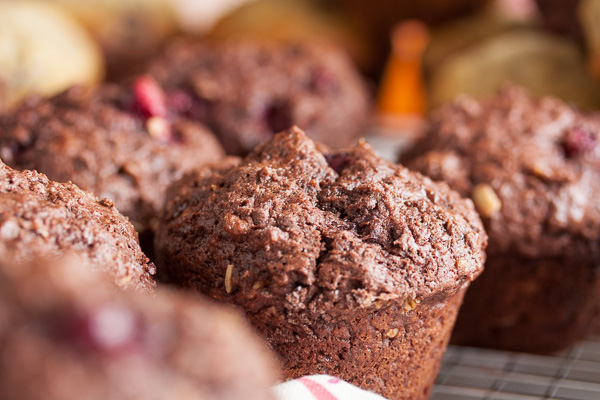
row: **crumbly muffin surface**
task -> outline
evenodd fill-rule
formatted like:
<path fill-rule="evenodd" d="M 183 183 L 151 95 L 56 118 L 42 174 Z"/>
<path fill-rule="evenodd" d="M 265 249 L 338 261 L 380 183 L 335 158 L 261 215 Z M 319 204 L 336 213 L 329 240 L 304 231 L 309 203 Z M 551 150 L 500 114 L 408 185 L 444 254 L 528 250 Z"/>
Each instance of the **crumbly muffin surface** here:
<path fill-rule="evenodd" d="M 149 261 L 140 248 L 137 234 L 129 221 L 117 211 L 112 202 L 106 199 L 100 200 L 90 193 L 83 191 L 73 184 L 62 184 L 51 181 L 44 175 L 31 171 L 18 172 L 0 163 L 0 252 L 5 257 L 8 253 L 17 260 L 24 260 L 34 256 L 59 255 L 69 252 L 75 253 L 96 269 L 106 272 L 120 288 L 144 291 L 151 291 L 155 284 L 151 276 L 155 273 L 154 264 Z"/>
<path fill-rule="evenodd" d="M 172 280 L 184 286 L 197 287 L 215 297 L 234 296 L 237 301 L 246 303 L 245 297 L 268 292 L 276 296 L 286 295 L 291 307 L 304 307 L 312 301 L 369 305 L 378 299 L 424 298 L 446 290 L 453 290 L 479 274 L 484 256 L 483 248 L 487 238 L 471 203 L 462 199 L 445 185 L 433 183 L 428 179 L 379 158 L 367 144 L 361 142 L 358 146 L 338 151 L 326 149 L 321 152 L 298 128 L 277 135 L 242 160 L 188 174 L 170 188 L 166 208 L 156 242 L 161 259 Z M 260 307 L 260 296 L 250 301 L 249 308 Z"/>
<path fill-rule="evenodd" d="M 600 117 L 582 113 L 559 100 L 552 98 L 535 99 L 519 87 L 507 87 L 496 96 L 480 102 L 467 98 L 462 98 L 437 110 L 429 137 L 412 152 L 419 156 L 407 158 L 407 165 L 437 180 L 443 180 L 465 196 L 472 196 L 482 216 L 491 239 L 487 254 L 505 253 L 513 251 L 524 257 L 547 257 L 582 254 L 599 255 L 600 211 L 598 200 L 600 193 L 600 182 L 598 170 L 600 163 Z"/>
<path fill-rule="evenodd" d="M 141 232 L 153 228 L 162 205 L 166 187 L 186 170 L 220 158 L 224 153 L 216 139 L 204 126 L 181 117 L 176 106 L 187 99 L 175 96 L 168 96 L 156 82 L 147 77 L 140 77 L 131 88 L 124 89 L 108 85 L 89 91 L 73 88 L 51 99 L 31 98 L 13 112 L 0 116 L 0 155 L 7 164 L 18 169 L 34 169 L 46 174 L 53 180 L 61 182 L 71 181 L 103 198 L 110 198 L 120 211 L 127 215 Z"/>
<path fill-rule="evenodd" d="M 192 119 L 203 121 L 214 130 L 228 152 L 234 154 L 247 154 L 258 144 L 267 140 L 275 133 L 295 125 L 302 127 L 310 137 L 334 147 L 350 145 L 366 125 L 369 109 L 369 102 L 366 86 L 345 55 L 336 49 L 314 44 L 298 44 L 278 45 L 246 40 L 232 40 L 221 43 L 215 43 L 187 39 L 174 42 L 149 66 L 148 72 L 167 88 L 177 88 L 192 94 L 195 101 L 188 113 Z"/>

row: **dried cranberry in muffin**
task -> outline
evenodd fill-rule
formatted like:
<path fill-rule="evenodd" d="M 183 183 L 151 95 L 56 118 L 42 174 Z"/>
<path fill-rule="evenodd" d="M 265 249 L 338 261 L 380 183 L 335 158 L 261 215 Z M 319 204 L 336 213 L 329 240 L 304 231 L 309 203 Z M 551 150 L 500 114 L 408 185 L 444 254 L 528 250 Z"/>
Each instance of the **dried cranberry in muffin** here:
<path fill-rule="evenodd" d="M 33 171 L 15 171 L 0 162 L 0 260 L 9 256 L 14 260 L 24 260 L 34 256 L 59 255 L 67 252 L 76 254 L 90 266 L 109 275 L 120 288 L 141 291 L 151 291 L 155 284 L 151 278 L 156 269 L 140 249 L 137 235 L 131 223 L 115 209 L 114 205 L 107 198 L 102 200 L 70 183 L 64 184 L 51 181 L 44 175 Z"/>
<path fill-rule="evenodd" d="M 187 115 L 205 123 L 215 132 L 228 152 L 235 154 L 246 154 L 258 144 L 267 140 L 275 133 L 288 128 L 295 124 L 305 129 L 308 135 L 333 147 L 339 147 L 351 144 L 367 123 L 369 101 L 365 84 L 346 56 L 337 49 L 331 47 L 305 43 L 299 44 L 278 44 L 246 40 L 233 40 L 217 43 L 192 39 L 181 39 L 174 42 L 149 65 L 148 72 L 169 90 L 184 90 L 192 100 L 192 106 Z"/>
<path fill-rule="evenodd" d="M 159 288 L 152 297 L 118 290 L 81 259 L 72 257 L 53 259 L 40 258 L 24 263 L 18 263 L 5 253 L 0 262 L 0 343 L 0 398 L 27 400 L 91 400 L 238 399 L 271 400 L 270 386 L 275 382 L 275 365 L 266 348 L 242 321 L 240 316 L 198 297 Z"/>
<path fill-rule="evenodd" d="M 425 399 L 430 391 L 465 289 L 481 270 L 487 238 L 472 203 L 461 198 L 444 184 L 437 184 L 400 166 L 384 161 L 365 143 L 342 150 L 319 150 L 303 132 L 296 128 L 276 135 L 243 159 L 189 173 L 169 189 L 166 209 L 156 239 L 160 265 L 175 284 L 203 292 L 220 301 L 236 304 L 245 310 L 250 321 L 265 335 L 284 363 L 284 373 L 289 378 L 310 374 L 330 374 L 393 399 Z"/>
<path fill-rule="evenodd" d="M 76 87 L 50 99 L 30 98 L 14 111 L 0 116 L 0 155 L 7 164 L 18 169 L 35 169 L 48 175 L 51 179 L 62 182 L 71 181 L 83 188 L 113 201 L 119 210 L 129 217 L 141 233 L 151 229 L 162 206 L 166 186 L 186 170 L 219 159 L 224 153 L 214 136 L 202 125 L 185 118 L 179 108 L 151 77 L 139 77 L 129 89 L 106 85 L 89 92 Z"/>
<path fill-rule="evenodd" d="M 435 115 L 430 135 L 418 146 L 407 165 L 448 184 L 466 196 L 472 196 L 481 215 L 490 238 L 485 271 L 467 293 L 454 333 L 454 339 L 457 343 L 531 352 L 546 353 L 567 347 L 588 333 L 593 316 L 600 313 L 600 202 L 600 116 L 585 114 L 557 99 L 549 97 L 536 99 L 521 88 L 507 87 L 495 96 L 481 101 L 463 98 L 441 107 Z"/>

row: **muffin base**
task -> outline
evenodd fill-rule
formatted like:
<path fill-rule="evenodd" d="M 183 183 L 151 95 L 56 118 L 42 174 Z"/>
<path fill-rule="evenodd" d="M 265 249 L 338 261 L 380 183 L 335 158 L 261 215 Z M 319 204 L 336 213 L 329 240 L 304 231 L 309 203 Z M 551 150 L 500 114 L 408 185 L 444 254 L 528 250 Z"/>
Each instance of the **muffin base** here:
<path fill-rule="evenodd" d="M 377 301 L 368 308 L 357 307 L 346 309 L 337 308 L 335 304 L 318 301 L 301 310 L 269 307 L 249 316 L 254 326 L 266 336 L 270 344 L 279 355 L 284 366 L 284 376 L 289 379 L 315 374 L 329 374 L 340 378 L 360 387 L 380 394 L 391 400 L 408 399 L 428 399 L 465 291 L 466 285 L 455 293 L 437 295 L 420 303 L 391 301 Z"/>
<path fill-rule="evenodd" d="M 591 332 L 593 318 L 600 310 L 600 276 L 589 263 L 582 260 L 562 258 L 528 259 L 507 255 L 502 256 L 489 256 L 483 274 L 473 283 L 466 296 L 453 333 L 451 342 L 456 344 L 542 354 L 550 353 L 567 348 Z"/>

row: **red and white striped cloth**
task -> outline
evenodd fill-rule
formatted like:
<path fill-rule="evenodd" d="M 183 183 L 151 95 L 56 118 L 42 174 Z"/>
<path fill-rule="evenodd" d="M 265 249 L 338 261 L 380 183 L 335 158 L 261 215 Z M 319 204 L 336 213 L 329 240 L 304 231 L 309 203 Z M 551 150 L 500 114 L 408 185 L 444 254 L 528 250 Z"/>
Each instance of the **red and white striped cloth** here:
<path fill-rule="evenodd" d="M 312 376 L 308 376 L 282 383 L 274 387 L 273 391 L 277 400 L 386 400 L 383 397 L 371 392 L 366 391 L 339 379 L 328 375 L 316 375 Z"/>

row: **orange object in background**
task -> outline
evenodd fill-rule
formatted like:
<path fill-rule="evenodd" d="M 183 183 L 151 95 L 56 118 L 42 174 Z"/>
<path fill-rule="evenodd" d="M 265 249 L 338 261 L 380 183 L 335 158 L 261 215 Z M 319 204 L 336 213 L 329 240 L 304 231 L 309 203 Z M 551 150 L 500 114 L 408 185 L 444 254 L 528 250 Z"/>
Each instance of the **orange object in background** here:
<path fill-rule="evenodd" d="M 429 40 L 429 31 L 424 24 L 416 20 L 407 20 L 396 25 L 392 32 L 392 52 L 389 57 L 381 82 L 378 100 L 378 112 L 385 114 L 405 114 L 419 117 L 424 115 L 426 110 L 425 88 L 423 80 L 422 67 L 423 54 Z"/>

